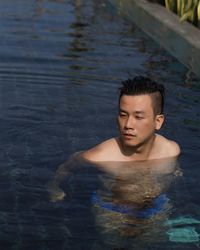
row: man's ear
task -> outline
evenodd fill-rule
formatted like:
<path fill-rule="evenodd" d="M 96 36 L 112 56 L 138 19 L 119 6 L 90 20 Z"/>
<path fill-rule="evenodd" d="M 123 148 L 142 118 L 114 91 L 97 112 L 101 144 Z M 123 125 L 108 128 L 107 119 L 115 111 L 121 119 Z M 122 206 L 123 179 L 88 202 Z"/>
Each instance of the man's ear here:
<path fill-rule="evenodd" d="M 159 114 L 161 115 L 156 115 L 156 120 L 155 118 L 156 126 L 156 130 L 160 130 L 160 128 L 161 128 L 164 121 L 164 119 L 165 119 L 163 114 Z"/>

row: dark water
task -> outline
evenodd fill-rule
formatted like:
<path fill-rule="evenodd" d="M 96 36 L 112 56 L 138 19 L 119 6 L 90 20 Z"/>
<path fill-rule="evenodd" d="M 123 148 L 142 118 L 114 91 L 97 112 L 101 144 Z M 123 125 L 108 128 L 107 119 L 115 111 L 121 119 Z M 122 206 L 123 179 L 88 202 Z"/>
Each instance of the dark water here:
<path fill-rule="evenodd" d="M 98 249 L 93 243 L 99 238 L 95 228 L 87 192 L 80 197 L 80 203 L 68 203 L 66 198 L 63 202 L 50 203 L 47 185 L 54 175 L 58 165 L 67 160 L 71 153 L 85 149 L 105 139 L 117 135 L 116 125 L 117 91 L 120 81 L 136 74 L 146 74 L 163 83 L 167 89 L 166 122 L 161 132 L 166 136 L 175 140 L 181 145 L 182 149 L 180 164 L 185 177 L 170 191 L 170 195 L 174 202 L 174 208 L 171 217 L 184 216 L 200 219 L 199 188 L 199 166 L 200 160 L 199 156 L 200 106 L 199 102 L 200 82 L 183 66 L 157 44 L 135 27 L 116 15 L 114 11 L 106 1 L 57 0 L 30 0 L 6 1 L 2 0 L 0 4 L 0 31 L 1 35 L 0 44 L 0 110 L 1 115 L 0 126 L 0 174 L 0 249 L 73 249 Z M 136 245 L 125 244 L 123 249 L 198 249 L 198 243 L 186 243 L 168 242 L 142 244 L 136 240 Z M 84 190 L 84 180 L 79 176 L 81 180 L 75 189 Z M 95 178 L 96 174 L 92 173 L 90 178 L 91 184 L 90 188 L 96 185 Z M 103 249 L 113 249 L 105 245 Z M 200 232 L 197 224 L 196 231 Z"/>

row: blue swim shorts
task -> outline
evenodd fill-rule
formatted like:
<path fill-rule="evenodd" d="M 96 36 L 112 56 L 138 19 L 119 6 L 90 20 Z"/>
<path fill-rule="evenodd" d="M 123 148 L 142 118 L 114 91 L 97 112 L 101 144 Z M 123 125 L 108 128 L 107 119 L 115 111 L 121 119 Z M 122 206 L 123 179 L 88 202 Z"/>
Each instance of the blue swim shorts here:
<path fill-rule="evenodd" d="M 162 211 L 164 208 L 169 199 L 167 198 L 166 194 L 162 194 L 152 200 L 152 202 L 151 206 L 145 208 L 139 209 L 137 209 L 132 206 L 116 204 L 107 201 L 103 201 L 96 191 L 92 193 L 92 195 L 91 200 L 93 205 L 97 205 L 102 208 L 115 212 L 117 212 L 123 214 L 130 215 L 134 216 L 138 218 L 146 219 L 150 218 L 155 215 Z"/>

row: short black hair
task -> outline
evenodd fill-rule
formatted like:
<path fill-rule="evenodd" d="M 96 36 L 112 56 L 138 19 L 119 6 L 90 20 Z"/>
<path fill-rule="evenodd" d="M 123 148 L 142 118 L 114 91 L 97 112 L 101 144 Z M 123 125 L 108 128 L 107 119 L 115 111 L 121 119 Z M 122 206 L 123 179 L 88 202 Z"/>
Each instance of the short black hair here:
<path fill-rule="evenodd" d="M 152 96 L 153 106 L 154 112 L 156 115 L 161 114 L 163 114 L 164 110 L 164 109 L 165 89 L 163 85 L 159 84 L 148 77 L 140 76 L 136 76 L 136 77 L 122 81 L 122 86 L 120 89 L 119 101 L 123 94 L 124 95 L 139 95 L 148 94 Z"/>

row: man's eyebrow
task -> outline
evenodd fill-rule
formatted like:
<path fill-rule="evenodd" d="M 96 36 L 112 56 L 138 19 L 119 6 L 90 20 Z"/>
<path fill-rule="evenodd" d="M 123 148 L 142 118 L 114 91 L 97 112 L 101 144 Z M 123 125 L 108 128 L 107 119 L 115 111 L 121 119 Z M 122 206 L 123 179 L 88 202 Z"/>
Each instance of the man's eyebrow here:
<path fill-rule="evenodd" d="M 139 111 L 135 111 L 132 113 L 139 114 L 145 114 L 145 111 L 141 110 L 137 110 Z M 119 108 L 119 112 L 129 113 L 125 110 L 121 109 L 120 110 Z"/>
<path fill-rule="evenodd" d="M 121 109 L 119 109 L 119 113 L 124 113 L 128 114 L 129 113 L 125 110 Z"/>
<path fill-rule="evenodd" d="M 139 111 L 135 111 L 134 113 L 139 114 L 145 114 L 145 111 L 141 111 L 143 110 Z"/>
<path fill-rule="evenodd" d="M 122 112 L 128 112 L 120 108 L 119 111 Z"/>

